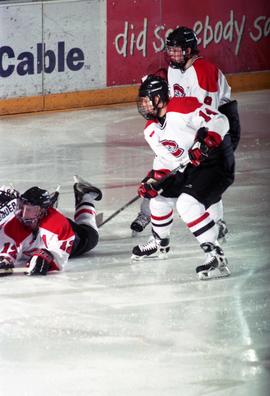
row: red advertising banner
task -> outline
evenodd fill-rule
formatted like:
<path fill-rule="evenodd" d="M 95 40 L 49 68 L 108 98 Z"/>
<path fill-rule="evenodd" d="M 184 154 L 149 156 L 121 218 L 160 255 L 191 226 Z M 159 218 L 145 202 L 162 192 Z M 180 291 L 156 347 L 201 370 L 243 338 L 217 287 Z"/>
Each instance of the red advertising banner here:
<path fill-rule="evenodd" d="M 166 66 L 164 51 L 166 36 L 178 26 L 187 26 L 193 28 L 197 35 L 200 53 L 211 61 L 217 64 L 224 73 L 231 73 L 270 70 L 270 1 L 262 0 L 255 2 L 248 2 L 244 0 L 228 0 L 224 1 L 208 0 L 201 2 L 197 0 L 142 0 L 138 1 L 130 0 L 107 0 L 107 86 L 138 83 L 143 75 L 156 71 L 158 68 Z"/>

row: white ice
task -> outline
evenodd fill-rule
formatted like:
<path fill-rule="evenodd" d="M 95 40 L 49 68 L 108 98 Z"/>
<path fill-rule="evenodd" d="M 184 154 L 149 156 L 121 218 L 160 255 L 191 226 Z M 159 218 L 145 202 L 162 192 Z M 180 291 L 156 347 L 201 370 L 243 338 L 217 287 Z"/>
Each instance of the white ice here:
<path fill-rule="evenodd" d="M 150 230 L 145 230 L 141 237 L 132 238 L 129 227 L 138 210 L 138 203 L 134 204 L 101 228 L 99 246 L 84 257 L 70 261 L 64 272 L 43 277 L 27 277 L 21 274 L 0 278 L 0 396 L 265 396 L 270 394 L 270 228 L 269 213 L 270 91 L 237 93 L 242 124 L 242 140 L 236 154 L 237 166 L 235 183 L 224 195 L 225 218 L 230 230 L 230 240 L 223 246 L 233 274 L 229 278 L 204 282 L 196 279 L 195 267 L 201 263 L 203 255 L 196 241 L 176 215 L 171 241 L 172 255 L 167 261 L 154 260 L 131 264 L 130 257 L 133 246 L 147 240 Z M 52 191 L 61 183 L 60 208 L 70 217 L 73 212 L 73 175 L 77 173 L 103 189 L 104 198 L 96 207 L 106 218 L 136 195 L 136 186 L 150 168 L 153 156 L 143 139 L 143 120 L 137 112 L 135 104 L 63 112 L 4 117 L 0 118 L 0 184 L 12 182 L 21 192 L 35 184 Z"/>

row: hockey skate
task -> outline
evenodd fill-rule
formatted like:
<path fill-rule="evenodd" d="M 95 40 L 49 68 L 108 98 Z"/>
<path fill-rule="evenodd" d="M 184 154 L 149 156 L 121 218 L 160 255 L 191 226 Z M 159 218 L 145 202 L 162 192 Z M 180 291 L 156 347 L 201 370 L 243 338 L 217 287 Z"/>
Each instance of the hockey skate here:
<path fill-rule="evenodd" d="M 154 236 L 151 236 L 147 243 L 143 245 L 138 245 L 133 248 L 131 259 L 137 261 L 137 260 L 141 260 L 147 258 L 153 258 L 166 259 L 168 255 L 168 253 L 170 249 L 169 242 L 169 238 L 161 239 L 156 235 L 152 235 Z"/>
<path fill-rule="evenodd" d="M 207 280 L 217 278 L 228 277 L 231 273 L 227 265 L 228 262 L 225 256 L 223 251 L 220 247 L 209 242 L 201 244 L 201 247 L 207 255 L 206 260 L 204 264 L 196 268 L 196 272 L 200 280 Z"/>
<path fill-rule="evenodd" d="M 141 212 L 139 212 L 138 215 L 135 220 L 131 223 L 130 227 L 132 231 L 132 235 L 136 237 L 136 233 L 139 233 L 143 231 L 150 222 L 151 221 L 150 216 L 148 216 Z"/>
<path fill-rule="evenodd" d="M 89 193 L 93 194 L 94 200 L 98 201 L 102 199 L 102 194 L 101 190 L 91 184 L 80 177 L 76 175 L 75 174 L 74 179 L 75 183 L 73 187 L 75 196 L 75 201 L 76 207 L 80 204 L 84 195 Z"/>
<path fill-rule="evenodd" d="M 216 224 L 217 224 L 218 228 L 218 237 L 217 239 L 219 243 L 223 243 L 227 242 L 228 236 L 228 232 L 229 232 L 225 221 L 221 219 L 219 220 L 218 220 Z"/>
<path fill-rule="evenodd" d="M 4 259 L 0 261 L 0 277 L 11 275 L 13 274 L 14 267 L 13 263 L 9 262 L 9 260 L 5 259 Z"/>

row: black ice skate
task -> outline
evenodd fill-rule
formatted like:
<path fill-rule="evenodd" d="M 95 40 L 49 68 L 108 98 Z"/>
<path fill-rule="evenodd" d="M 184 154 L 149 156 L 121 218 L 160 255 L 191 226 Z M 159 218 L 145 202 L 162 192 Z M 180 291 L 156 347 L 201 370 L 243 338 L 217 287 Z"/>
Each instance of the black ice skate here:
<path fill-rule="evenodd" d="M 169 238 L 161 239 L 159 237 L 155 236 L 151 236 L 149 240 L 146 244 L 142 245 L 138 245 L 133 248 L 131 259 L 134 260 L 141 260 L 147 258 L 153 258 L 166 259 L 168 255 L 168 253 L 170 249 L 169 242 Z"/>
<path fill-rule="evenodd" d="M 13 274 L 14 267 L 13 263 L 6 259 L 4 259 L 0 261 L 0 277 L 11 275 Z"/>
<path fill-rule="evenodd" d="M 101 190 L 91 184 L 80 177 L 76 175 L 74 177 L 75 184 L 73 185 L 75 197 L 75 203 L 77 207 L 81 202 L 84 195 L 89 193 L 93 194 L 94 200 L 98 201 L 102 199 L 102 194 Z"/>
<path fill-rule="evenodd" d="M 218 228 L 218 237 L 217 239 L 219 243 L 225 243 L 227 241 L 228 237 L 228 228 L 226 222 L 224 220 L 220 219 L 221 220 L 218 220 L 216 224 L 217 224 Z"/>
<path fill-rule="evenodd" d="M 209 242 L 205 243 L 201 244 L 201 248 L 203 249 L 207 256 L 206 260 L 204 264 L 196 268 L 196 272 L 200 280 L 207 280 L 217 278 L 226 277 L 232 274 L 227 266 L 228 262 L 225 256 L 223 250 L 219 246 Z"/>
<path fill-rule="evenodd" d="M 130 227 L 133 232 L 133 235 L 136 235 L 136 233 L 139 233 L 143 231 L 150 222 L 151 221 L 150 216 L 145 215 L 144 213 L 140 212 L 136 218 L 131 224 Z"/>

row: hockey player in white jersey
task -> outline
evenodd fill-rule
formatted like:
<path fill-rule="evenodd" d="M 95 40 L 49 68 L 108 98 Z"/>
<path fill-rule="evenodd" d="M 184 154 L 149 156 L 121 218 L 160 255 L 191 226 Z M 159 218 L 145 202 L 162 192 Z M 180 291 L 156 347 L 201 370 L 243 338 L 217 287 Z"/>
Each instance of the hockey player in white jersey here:
<path fill-rule="evenodd" d="M 211 106 L 217 109 L 229 118 L 230 126 L 230 132 L 234 151 L 236 148 L 240 138 L 240 126 L 236 100 L 231 102 L 231 89 L 224 75 L 218 67 L 201 56 L 199 54 L 196 35 L 192 29 L 183 26 L 176 29 L 168 35 L 166 42 L 166 52 L 169 64 L 167 72 L 167 76 L 169 87 L 170 97 L 180 97 L 195 96 L 200 102 Z M 143 199 L 141 205 L 140 211 L 138 215 L 131 225 L 131 229 L 136 232 L 140 232 L 150 223 L 150 217 L 149 200 Z M 223 220 L 223 207 L 221 199 L 211 209 L 219 219 L 220 230 L 219 239 L 222 240 L 228 231 L 225 223 Z"/>
<path fill-rule="evenodd" d="M 166 53 L 169 59 L 169 64 L 167 74 L 168 83 L 171 97 L 195 96 L 201 102 L 216 108 L 225 103 L 230 101 L 231 95 L 231 89 L 224 75 L 218 67 L 201 56 L 198 49 L 196 35 L 192 29 L 185 27 L 179 27 L 169 34 L 166 41 Z"/>
<path fill-rule="evenodd" d="M 26 267 L 25 275 L 45 275 L 49 272 L 63 270 L 69 258 L 79 256 L 97 246 L 99 236 L 96 221 L 96 211 L 93 201 L 102 199 L 102 194 L 100 190 L 77 176 L 77 180 L 74 185 L 75 205 L 74 221 L 65 217 L 61 212 L 54 208 L 58 193 L 49 194 L 48 191 L 35 186 L 30 188 L 22 194 L 18 194 L 16 198 L 17 202 L 16 207 L 12 206 L 14 211 L 10 218 L 3 222 L 0 233 L 0 276 L 11 275 L 16 267 Z M 13 197 L 5 193 L 6 202 L 2 207 L 1 212 L 12 205 Z"/>
<path fill-rule="evenodd" d="M 138 190 L 139 195 L 150 199 L 151 220 L 153 237 L 144 245 L 134 246 L 132 259 L 139 260 L 150 257 L 157 256 L 162 258 L 166 256 L 170 248 L 169 242 L 175 204 L 180 216 L 199 243 L 206 255 L 205 263 L 197 267 L 197 272 L 200 279 L 206 279 L 225 276 L 230 274 L 224 254 L 217 241 L 218 235 L 218 226 L 207 209 L 220 200 L 222 194 L 234 180 L 234 156 L 229 131 L 229 122 L 225 116 L 210 106 L 201 103 L 194 97 L 173 98 L 169 100 L 167 82 L 162 78 L 150 75 L 140 86 L 138 101 L 138 111 L 148 120 L 144 130 L 144 137 L 155 154 L 159 167 L 152 170 L 142 182 Z M 182 173 L 177 172 L 176 176 L 170 177 L 158 187 L 163 189 L 159 196 L 154 183 L 183 163 L 190 162 Z"/>

